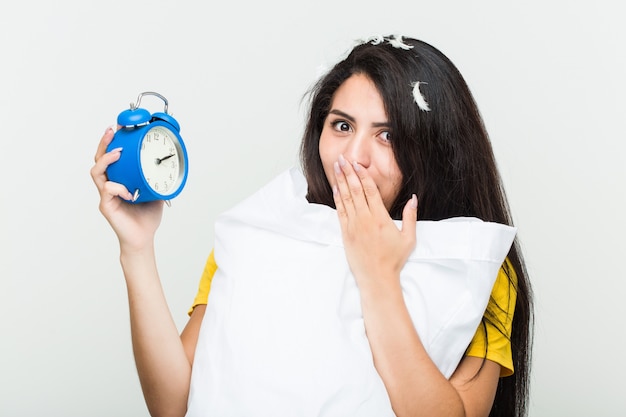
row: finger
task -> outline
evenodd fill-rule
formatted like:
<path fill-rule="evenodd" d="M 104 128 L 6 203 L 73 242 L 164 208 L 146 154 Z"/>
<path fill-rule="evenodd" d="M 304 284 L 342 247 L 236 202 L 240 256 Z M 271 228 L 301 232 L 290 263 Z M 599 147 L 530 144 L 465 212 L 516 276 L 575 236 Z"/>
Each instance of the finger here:
<path fill-rule="evenodd" d="M 341 158 L 333 164 L 336 183 L 334 197 L 336 201 L 335 202 L 340 217 L 343 215 L 350 216 L 355 214 L 355 209 L 350 190 L 346 177 L 342 169 L 341 164 L 346 164 L 346 160 Z"/>
<path fill-rule="evenodd" d="M 106 175 L 106 170 L 109 165 L 117 161 L 121 157 L 122 148 L 116 148 L 98 158 L 94 166 L 92 167 L 90 172 L 93 180 L 97 187 L 101 190 L 105 183 L 108 179 Z"/>
<path fill-rule="evenodd" d="M 346 205 L 347 210 L 350 210 L 349 204 L 355 212 L 363 210 L 368 210 L 368 205 L 363 186 L 359 177 L 356 173 L 353 165 L 344 159 L 343 155 L 339 155 L 338 165 L 343 175 L 339 175 L 338 182 L 339 189 Z M 339 182 L 340 178 L 343 181 Z"/>
<path fill-rule="evenodd" d="M 379 191 L 378 187 L 365 168 L 356 162 L 352 164 L 355 173 L 358 177 L 368 206 L 372 213 L 381 214 L 388 214 L 388 212 Z"/>
<path fill-rule="evenodd" d="M 103 185 L 101 193 L 103 197 L 103 203 L 108 200 L 119 197 L 125 200 L 129 201 L 133 201 L 133 194 L 122 184 L 110 181 L 108 181 Z"/>
<path fill-rule="evenodd" d="M 418 202 L 417 197 L 414 193 L 411 198 L 405 205 L 402 215 L 402 225 L 401 232 L 408 240 L 414 247 L 416 239 L 416 227 Z"/>
<path fill-rule="evenodd" d="M 342 199 L 339 191 L 337 185 L 333 185 L 332 189 L 333 191 L 333 197 L 338 217 L 340 222 L 340 226 L 344 229 L 347 224 L 347 213 Z"/>
<path fill-rule="evenodd" d="M 97 162 L 100 157 L 106 153 L 106 149 L 112 140 L 114 135 L 114 130 L 110 127 L 108 127 L 105 132 L 100 141 L 95 155 L 94 157 L 94 161 Z"/>

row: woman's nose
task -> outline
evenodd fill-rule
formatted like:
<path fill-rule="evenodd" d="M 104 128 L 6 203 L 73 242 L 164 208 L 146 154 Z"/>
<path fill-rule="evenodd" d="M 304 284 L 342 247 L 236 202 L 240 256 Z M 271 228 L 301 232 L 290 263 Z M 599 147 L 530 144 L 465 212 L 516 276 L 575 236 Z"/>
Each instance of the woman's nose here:
<path fill-rule="evenodd" d="M 350 162 L 358 162 L 362 166 L 366 168 L 369 166 L 370 160 L 370 144 L 366 137 L 360 135 L 356 135 L 351 138 L 348 144 L 347 148 L 344 153 L 344 157 Z"/>

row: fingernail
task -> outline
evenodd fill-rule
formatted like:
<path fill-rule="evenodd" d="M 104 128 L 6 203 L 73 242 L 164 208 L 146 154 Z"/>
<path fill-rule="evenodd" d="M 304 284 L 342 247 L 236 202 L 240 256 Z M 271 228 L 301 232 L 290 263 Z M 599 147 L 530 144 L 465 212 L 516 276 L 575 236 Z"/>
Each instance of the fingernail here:
<path fill-rule="evenodd" d="M 339 164 L 340 163 L 336 162 L 333 164 L 334 168 L 336 174 L 341 174 L 341 170 L 339 166 Z"/>
<path fill-rule="evenodd" d="M 339 157 L 338 162 L 341 167 L 345 166 L 347 162 L 342 154 L 340 154 Z"/>
<path fill-rule="evenodd" d="M 410 203 L 411 208 L 416 209 L 417 209 L 418 202 L 417 197 L 415 194 L 413 194 L 411 200 L 411 205 Z"/>
<path fill-rule="evenodd" d="M 338 190 L 337 185 L 333 185 L 332 188 L 333 194 L 335 197 L 338 193 Z"/>
<path fill-rule="evenodd" d="M 119 148 L 115 148 L 110 151 L 111 153 L 118 152 L 122 152 L 123 148 L 124 147 L 117 147 Z"/>
<path fill-rule="evenodd" d="M 357 172 L 360 170 L 360 165 L 356 161 L 352 163 L 353 167 L 356 173 Z"/>
<path fill-rule="evenodd" d="M 110 125 L 105 131 L 105 133 L 108 133 L 113 131 L 113 129 Z"/>

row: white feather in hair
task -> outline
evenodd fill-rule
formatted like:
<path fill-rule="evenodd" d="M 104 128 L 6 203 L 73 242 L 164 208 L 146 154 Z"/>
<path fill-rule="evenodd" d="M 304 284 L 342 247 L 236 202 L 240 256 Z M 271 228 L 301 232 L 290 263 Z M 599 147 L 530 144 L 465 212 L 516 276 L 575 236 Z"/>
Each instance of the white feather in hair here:
<path fill-rule="evenodd" d="M 430 108 L 419 88 L 420 84 L 425 84 L 427 83 L 417 81 L 411 84 L 413 88 L 412 93 L 415 101 L 419 108 L 423 111 L 430 111 Z"/>
<path fill-rule="evenodd" d="M 366 43 L 370 43 L 373 45 L 377 45 L 383 43 L 385 39 L 384 40 L 384 36 L 380 35 L 373 35 L 366 40 Z"/>
<path fill-rule="evenodd" d="M 389 39 L 389 42 L 393 47 L 402 49 L 407 50 L 412 49 L 414 45 L 411 45 L 404 43 L 402 35 L 395 35 Z"/>
<path fill-rule="evenodd" d="M 384 42 L 385 40 L 384 36 L 380 35 L 372 35 L 366 38 L 361 38 L 359 39 L 354 42 L 354 46 L 358 46 L 363 45 L 369 43 L 373 45 L 378 45 Z"/>

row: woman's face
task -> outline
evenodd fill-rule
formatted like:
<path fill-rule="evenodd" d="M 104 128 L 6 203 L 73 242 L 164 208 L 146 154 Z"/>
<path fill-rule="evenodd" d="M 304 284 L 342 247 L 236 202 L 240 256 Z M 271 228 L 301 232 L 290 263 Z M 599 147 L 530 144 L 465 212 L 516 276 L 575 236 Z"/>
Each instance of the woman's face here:
<path fill-rule="evenodd" d="M 392 137 L 382 98 L 374 84 L 365 74 L 355 74 L 350 77 L 337 89 L 332 100 L 329 113 L 324 123 L 319 144 L 319 152 L 326 176 L 331 186 L 336 184 L 333 165 L 339 158 L 341 153 L 348 162 L 357 162 L 366 169 L 378 187 L 386 208 L 390 209 L 398 194 L 402 179 L 402 175 L 394 157 L 391 143 Z"/>

